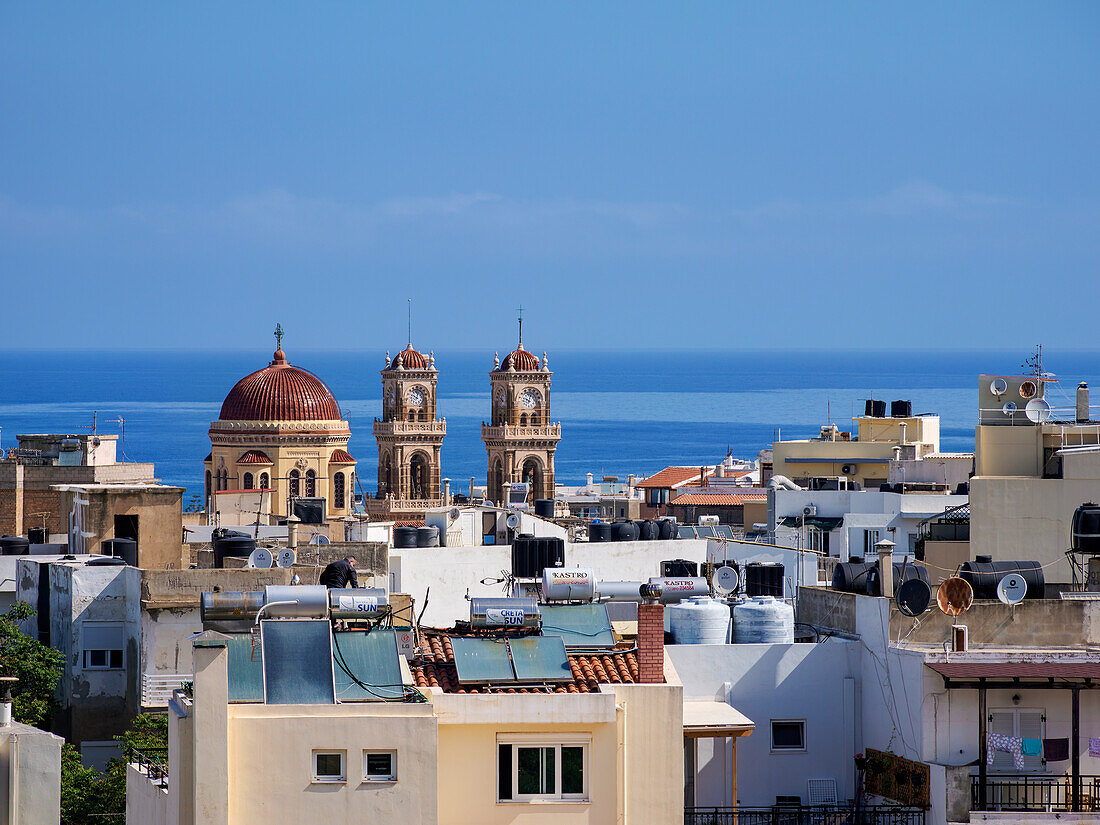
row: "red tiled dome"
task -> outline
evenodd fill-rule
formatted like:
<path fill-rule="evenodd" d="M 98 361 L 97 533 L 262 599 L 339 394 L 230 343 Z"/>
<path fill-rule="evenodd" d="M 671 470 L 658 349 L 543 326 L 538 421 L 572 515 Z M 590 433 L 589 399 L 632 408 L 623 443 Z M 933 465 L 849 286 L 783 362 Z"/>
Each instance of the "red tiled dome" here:
<path fill-rule="evenodd" d="M 356 460 L 345 450 L 337 448 L 330 457 L 329 463 L 336 464 L 355 464 Z"/>
<path fill-rule="evenodd" d="M 249 450 L 238 459 L 237 464 L 273 464 L 264 452 L 257 450 Z"/>
<path fill-rule="evenodd" d="M 414 349 L 410 343 L 405 350 L 398 353 L 393 359 L 390 365 L 390 369 L 397 369 L 400 361 L 400 366 L 407 370 L 425 370 L 429 368 L 429 363 L 427 358 L 418 351 Z"/>
<path fill-rule="evenodd" d="M 507 355 L 501 363 L 499 371 L 503 372 L 509 370 L 509 364 L 514 371 L 538 371 L 540 367 L 539 357 L 521 347 Z"/>
<path fill-rule="evenodd" d="M 325 384 L 310 372 L 288 364 L 282 350 L 277 350 L 270 365 L 241 379 L 225 398 L 219 416 L 220 420 L 270 421 L 277 420 L 340 420 L 341 416 L 337 402 Z"/>

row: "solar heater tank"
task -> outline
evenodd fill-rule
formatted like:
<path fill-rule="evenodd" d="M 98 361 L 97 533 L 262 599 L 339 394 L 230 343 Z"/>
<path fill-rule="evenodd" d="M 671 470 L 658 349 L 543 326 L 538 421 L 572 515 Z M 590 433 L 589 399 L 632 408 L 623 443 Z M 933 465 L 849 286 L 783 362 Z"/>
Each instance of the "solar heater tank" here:
<path fill-rule="evenodd" d="M 379 617 L 387 612 L 388 605 L 386 592 L 383 588 L 362 587 L 358 588 L 333 588 L 328 590 L 329 616 L 334 619 L 370 619 Z"/>
<path fill-rule="evenodd" d="M 549 601 L 590 601 L 595 598 L 596 584 L 593 571 L 589 569 L 548 568 L 543 569 L 542 578 L 542 597 Z"/>
<path fill-rule="evenodd" d="M 470 627 L 476 629 L 499 628 L 540 628 L 542 618 L 538 603 L 535 599 L 517 598 L 496 598 L 483 597 L 470 599 Z"/>
<path fill-rule="evenodd" d="M 323 585 L 268 585 L 264 592 L 264 605 L 275 605 L 264 610 L 264 618 L 324 618 L 328 616 L 329 598 L 329 589 Z"/>

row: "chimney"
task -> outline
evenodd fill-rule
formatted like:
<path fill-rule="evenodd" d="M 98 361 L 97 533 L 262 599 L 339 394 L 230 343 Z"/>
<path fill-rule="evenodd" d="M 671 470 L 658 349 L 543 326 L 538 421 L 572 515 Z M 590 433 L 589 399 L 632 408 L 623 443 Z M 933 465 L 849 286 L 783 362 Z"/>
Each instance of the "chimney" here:
<path fill-rule="evenodd" d="M 628 488 L 633 488 L 635 484 L 635 476 L 632 474 L 628 474 L 627 479 L 627 484 Z"/>
<path fill-rule="evenodd" d="M 586 484 L 589 488 L 593 486 L 593 475 L 592 473 L 588 473 L 586 477 L 587 481 L 586 480 Z"/>
<path fill-rule="evenodd" d="M 899 426 L 900 426 L 900 444 L 907 444 L 907 425 L 905 422 L 901 422 Z"/>
<path fill-rule="evenodd" d="M 450 489 L 451 481 L 448 477 L 443 480 L 443 498 L 444 506 L 449 506 L 451 502 L 451 498 Z"/>
<path fill-rule="evenodd" d="M 11 693 L 11 689 L 18 680 L 17 677 L 9 677 L 0 677 L 4 694 L 0 701 L 0 728 L 7 728 L 11 727 L 12 721 L 12 710 L 13 698 Z"/>
<path fill-rule="evenodd" d="M 300 518 L 292 514 L 287 518 L 288 538 L 288 547 L 294 551 L 297 547 L 297 527 L 301 520 Z"/>
<path fill-rule="evenodd" d="M 1090 420 L 1089 401 L 1089 390 L 1086 382 L 1081 382 L 1078 386 L 1076 394 L 1076 423 L 1085 423 Z"/>
<path fill-rule="evenodd" d="M 875 547 L 878 552 L 878 560 L 880 591 L 880 595 L 887 598 L 893 598 L 894 593 L 893 578 L 893 562 L 892 557 L 895 544 L 885 539 L 876 543 Z"/>
<path fill-rule="evenodd" d="M 643 603 L 638 605 L 637 620 L 637 654 L 639 661 L 639 671 L 638 682 L 648 684 L 661 684 L 665 683 L 664 672 L 664 605 L 660 603 L 661 586 L 656 584 L 645 584 L 642 588 Z"/>

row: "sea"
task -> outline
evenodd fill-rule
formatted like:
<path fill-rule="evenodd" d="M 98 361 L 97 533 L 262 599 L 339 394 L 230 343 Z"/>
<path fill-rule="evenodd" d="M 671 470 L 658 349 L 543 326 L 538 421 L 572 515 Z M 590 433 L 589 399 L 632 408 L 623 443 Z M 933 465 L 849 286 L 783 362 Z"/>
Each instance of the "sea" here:
<path fill-rule="evenodd" d="M 728 454 L 753 461 L 774 440 L 813 437 L 830 421 L 847 430 L 867 399 L 911 400 L 914 413 L 937 413 L 941 418 L 941 450 L 973 450 L 979 374 L 1021 374 L 1028 349 L 1009 352 L 699 350 L 613 351 L 557 351 L 550 354 L 552 418 L 564 426 L 556 460 L 558 483 L 581 484 L 587 475 L 648 475 L 668 465 L 714 465 Z M 126 460 L 155 463 L 157 475 L 164 483 L 186 487 L 185 505 L 203 494 L 203 460 L 210 450 L 207 428 L 217 418 L 222 400 L 237 380 L 268 363 L 271 353 L 255 351 L 81 351 L 2 351 L 0 360 L 0 448 L 16 447 L 18 434 L 98 432 L 124 434 L 122 445 Z M 456 492 L 468 490 L 471 478 L 484 485 L 487 461 L 479 426 L 489 416 L 492 352 L 438 351 L 439 411 L 449 427 L 443 450 L 443 472 Z M 289 361 L 320 376 L 333 392 L 352 429 L 349 450 L 357 460 L 362 490 L 374 491 L 378 452 L 372 434 L 373 418 L 380 414 L 383 351 L 289 351 Z M 1078 381 L 1100 389 L 1100 352 L 1054 352 L 1044 351 L 1043 371 L 1055 372 L 1060 382 L 1048 385 L 1048 401 L 1056 408 L 1072 408 Z"/>

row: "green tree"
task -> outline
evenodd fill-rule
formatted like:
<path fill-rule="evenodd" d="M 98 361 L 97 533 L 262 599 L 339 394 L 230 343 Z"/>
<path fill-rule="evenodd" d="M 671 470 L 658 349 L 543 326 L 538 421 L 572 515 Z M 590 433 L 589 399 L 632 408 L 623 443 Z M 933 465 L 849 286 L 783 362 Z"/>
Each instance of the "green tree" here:
<path fill-rule="evenodd" d="M 19 623 L 31 618 L 36 613 L 26 602 L 17 602 L 5 613 L 0 616 L 0 675 L 13 676 L 19 680 L 13 690 L 13 715 L 16 720 L 26 724 L 42 727 L 49 718 L 55 706 L 55 690 L 61 673 L 62 659 L 61 653 L 25 634 L 19 629 Z"/>

